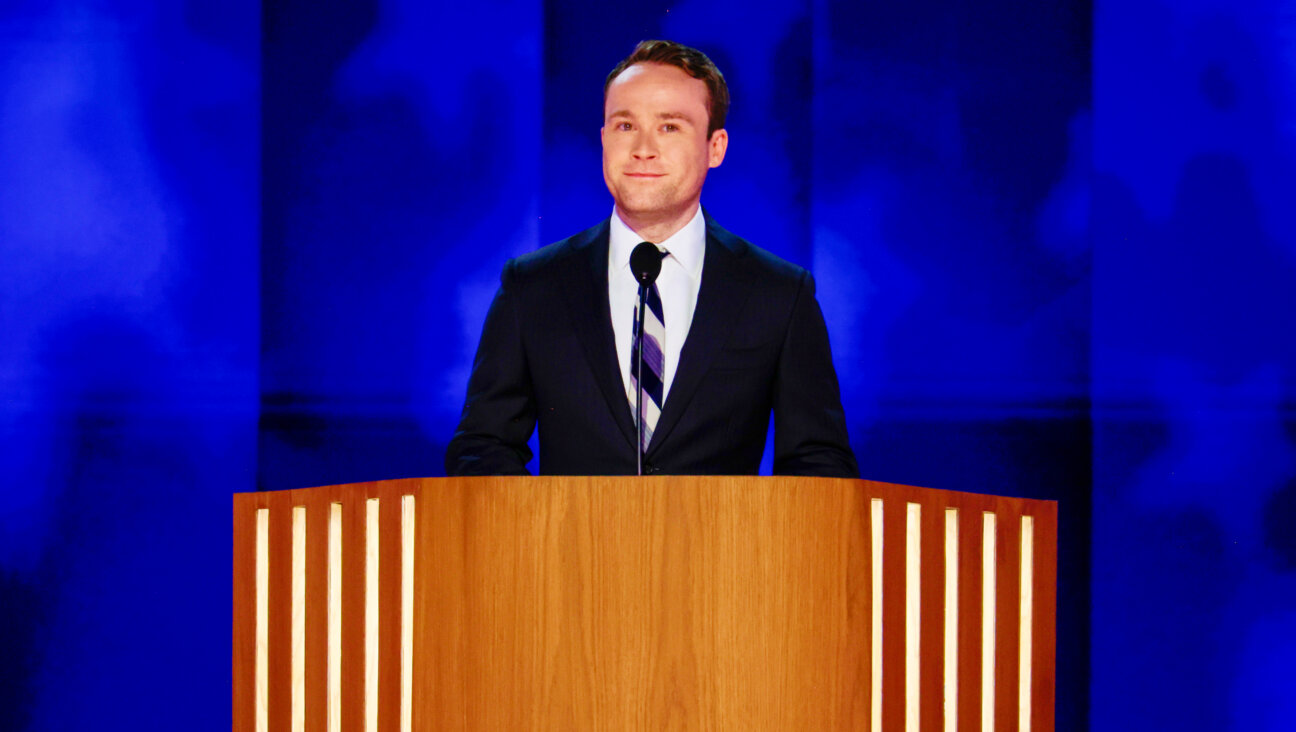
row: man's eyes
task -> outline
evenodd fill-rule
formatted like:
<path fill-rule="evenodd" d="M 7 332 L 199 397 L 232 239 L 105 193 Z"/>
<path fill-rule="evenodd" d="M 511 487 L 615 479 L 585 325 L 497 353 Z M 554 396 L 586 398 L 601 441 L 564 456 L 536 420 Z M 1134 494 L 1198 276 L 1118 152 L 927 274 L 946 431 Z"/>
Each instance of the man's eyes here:
<path fill-rule="evenodd" d="M 660 128 L 661 131 L 668 132 L 677 132 L 681 130 L 681 126 L 675 123 L 664 123 Z M 620 122 L 615 125 L 614 129 L 621 131 L 632 131 L 634 128 L 633 124 L 629 122 Z"/>

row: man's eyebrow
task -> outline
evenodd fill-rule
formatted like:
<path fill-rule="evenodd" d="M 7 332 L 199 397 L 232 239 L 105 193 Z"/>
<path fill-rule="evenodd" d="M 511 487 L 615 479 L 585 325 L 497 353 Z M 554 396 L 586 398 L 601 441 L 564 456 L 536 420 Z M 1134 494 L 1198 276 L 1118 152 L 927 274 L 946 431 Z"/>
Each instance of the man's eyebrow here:
<path fill-rule="evenodd" d="M 683 120 L 691 123 L 695 122 L 694 118 L 687 113 L 674 111 L 656 113 L 655 118 L 661 120 Z M 633 119 L 634 115 L 628 110 L 622 109 L 609 113 L 606 119 L 621 118 L 626 118 Z"/>

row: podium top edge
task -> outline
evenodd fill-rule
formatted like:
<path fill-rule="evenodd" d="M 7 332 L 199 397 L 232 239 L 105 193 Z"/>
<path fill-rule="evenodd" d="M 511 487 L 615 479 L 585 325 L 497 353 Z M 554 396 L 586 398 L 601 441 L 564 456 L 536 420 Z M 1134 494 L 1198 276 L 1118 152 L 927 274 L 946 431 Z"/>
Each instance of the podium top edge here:
<path fill-rule="evenodd" d="M 952 505 L 985 504 L 985 510 L 996 510 L 993 505 L 998 502 L 1021 502 L 1023 506 L 1056 512 L 1056 499 L 933 488 L 861 479 L 793 476 L 658 476 L 486 476 L 464 477 L 416 477 L 267 491 L 234 492 L 235 501 L 253 500 L 259 503 L 277 495 L 300 500 L 312 496 L 353 497 L 419 493 L 422 489 L 451 488 L 488 489 L 492 487 L 511 489 L 550 489 L 562 486 L 589 488 L 677 488 L 689 486 L 724 488 L 746 487 L 766 489 L 817 488 L 854 488 L 862 491 L 866 497 L 928 503 L 946 503 Z"/>

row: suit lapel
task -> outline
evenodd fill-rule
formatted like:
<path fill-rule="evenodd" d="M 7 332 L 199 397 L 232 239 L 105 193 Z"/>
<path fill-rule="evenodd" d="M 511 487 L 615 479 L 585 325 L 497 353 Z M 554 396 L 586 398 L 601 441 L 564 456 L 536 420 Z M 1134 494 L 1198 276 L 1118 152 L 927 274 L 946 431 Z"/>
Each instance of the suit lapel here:
<path fill-rule="evenodd" d="M 574 266 L 569 269 L 564 292 L 575 329 L 593 374 L 624 437 L 632 447 L 635 443 L 635 430 L 633 413 L 624 390 L 624 383 L 620 374 L 611 321 L 607 278 L 609 242 L 609 222 L 605 222 L 579 235 L 573 245 L 581 254 L 572 258 Z"/>
<path fill-rule="evenodd" d="M 726 341 L 746 303 L 751 287 L 740 265 L 743 243 L 707 216 L 706 250 L 698 299 L 690 329 L 680 356 L 680 362 L 650 444 L 649 454 L 655 449 L 678 422 L 717 352 Z"/>

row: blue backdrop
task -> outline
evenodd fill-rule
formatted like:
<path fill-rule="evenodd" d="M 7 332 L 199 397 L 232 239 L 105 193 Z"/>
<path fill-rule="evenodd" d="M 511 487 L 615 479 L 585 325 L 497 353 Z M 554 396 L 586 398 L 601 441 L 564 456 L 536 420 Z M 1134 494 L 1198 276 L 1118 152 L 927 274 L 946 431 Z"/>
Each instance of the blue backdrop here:
<path fill-rule="evenodd" d="M 1296 702 L 1296 310 L 1296 45 L 1296 16 L 1283 0 L 1107 3 L 916 0 L 905 4 L 810 0 L 752 5 L 698 0 L 614 6 L 580 0 L 500 3 L 350 2 L 30 2 L 0 8 L 0 320 L 0 510 L 0 729 L 173 728 L 176 717 L 213 730 L 229 727 L 230 493 L 440 473 L 482 321 L 504 260 L 594 224 L 612 210 L 599 170 L 602 78 L 641 38 L 668 37 L 705 49 L 726 73 L 733 96 L 729 158 L 709 179 L 703 204 L 728 228 L 816 273 L 855 447 L 865 478 L 1061 501 L 1058 729 L 1289 729 Z"/>

